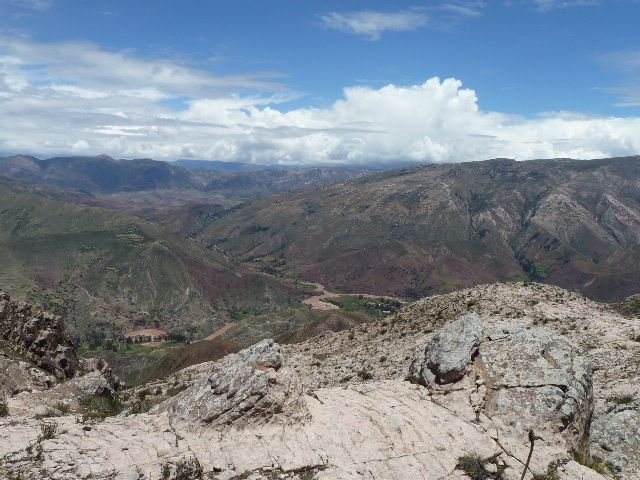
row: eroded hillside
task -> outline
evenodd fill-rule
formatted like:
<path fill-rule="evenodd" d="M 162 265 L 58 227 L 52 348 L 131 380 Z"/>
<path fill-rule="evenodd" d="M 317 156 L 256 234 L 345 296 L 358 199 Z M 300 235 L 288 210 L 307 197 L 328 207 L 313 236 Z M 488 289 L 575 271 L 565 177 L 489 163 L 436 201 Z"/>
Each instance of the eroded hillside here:
<path fill-rule="evenodd" d="M 488 282 L 528 278 L 578 291 L 594 299 L 614 301 L 638 292 L 640 279 L 640 157 L 586 161 L 550 160 L 520 162 L 501 160 L 446 165 L 433 165 L 385 172 L 352 181 L 256 200 L 209 221 L 198 237 L 206 245 L 253 262 L 267 270 L 291 273 L 334 289 L 416 298 Z"/>

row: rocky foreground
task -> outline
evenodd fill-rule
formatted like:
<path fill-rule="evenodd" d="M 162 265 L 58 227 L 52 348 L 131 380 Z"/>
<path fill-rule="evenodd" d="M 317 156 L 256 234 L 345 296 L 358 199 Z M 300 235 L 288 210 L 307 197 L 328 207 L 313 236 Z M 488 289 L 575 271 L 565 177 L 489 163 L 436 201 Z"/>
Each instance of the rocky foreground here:
<path fill-rule="evenodd" d="M 8 416 L 0 417 L 0 478 L 29 479 L 282 479 L 523 479 L 601 479 L 605 478 L 640 479 L 640 318 L 618 314 L 612 308 L 552 286 L 507 284 L 483 286 L 419 301 L 382 321 L 339 333 L 324 334 L 296 345 L 279 345 L 268 339 L 220 361 L 193 366 L 163 380 L 119 395 L 148 401 L 149 410 L 128 399 L 120 414 L 102 419 L 87 414 L 86 398 L 114 398 L 118 385 L 106 366 L 97 361 L 82 363 L 70 380 L 51 373 L 49 362 L 39 363 L 30 355 L 0 355 L 0 397 L 4 397 Z M 25 377 L 24 388 L 8 385 L 18 370 Z M 2 296 L 0 312 L 13 309 L 15 305 Z"/>

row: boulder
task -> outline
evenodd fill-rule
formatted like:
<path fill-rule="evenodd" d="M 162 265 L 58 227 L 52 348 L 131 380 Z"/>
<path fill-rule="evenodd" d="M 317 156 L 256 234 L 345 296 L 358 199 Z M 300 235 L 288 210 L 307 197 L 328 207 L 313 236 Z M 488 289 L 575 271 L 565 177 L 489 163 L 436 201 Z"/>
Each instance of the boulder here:
<path fill-rule="evenodd" d="M 634 408 L 617 408 L 594 421 L 591 430 L 591 452 L 611 464 L 617 473 L 625 472 L 630 462 L 636 465 L 640 464 L 640 412 Z"/>
<path fill-rule="evenodd" d="M 458 381 L 463 378 L 468 366 L 477 352 L 481 341 L 482 331 L 482 323 L 477 314 L 469 314 L 447 324 L 440 329 L 429 343 L 424 350 L 424 355 L 416 359 L 410 368 L 409 380 L 427 386 L 434 384 L 446 384 Z"/>
<path fill-rule="evenodd" d="M 268 338 L 238 353 L 224 358 L 210 377 L 165 402 L 156 411 L 168 411 L 171 418 L 220 425 L 235 423 L 252 417 L 253 423 L 270 420 L 274 415 L 287 411 L 289 418 L 296 408 L 301 408 L 301 386 L 296 373 L 292 370 L 283 366 L 283 358 L 280 346 Z"/>
<path fill-rule="evenodd" d="M 26 362 L 14 359 L 0 352 L 0 399 L 13 396 L 21 392 L 29 391 L 43 390 L 49 388 L 57 382 L 56 378 Z"/>
<path fill-rule="evenodd" d="M 488 390 L 485 400 L 484 413 L 496 423 L 500 424 L 502 431 L 523 434 L 532 428 L 538 435 L 561 433 L 568 443 L 568 449 L 588 449 L 589 430 L 594 406 L 592 386 L 592 368 L 589 360 L 572 341 L 544 327 L 533 327 L 509 335 L 498 331 L 480 346 L 480 354 L 476 362 L 476 372 Z"/>

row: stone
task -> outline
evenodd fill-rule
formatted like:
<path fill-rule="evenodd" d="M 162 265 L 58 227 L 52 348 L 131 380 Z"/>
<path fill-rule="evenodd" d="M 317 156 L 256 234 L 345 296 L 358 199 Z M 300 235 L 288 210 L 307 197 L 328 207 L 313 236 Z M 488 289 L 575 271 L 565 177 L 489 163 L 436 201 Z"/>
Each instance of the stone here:
<path fill-rule="evenodd" d="M 417 359 L 411 367 L 409 376 L 412 381 L 425 385 L 453 383 L 461 379 L 464 375 L 467 367 L 476 353 L 480 344 L 482 333 L 482 323 L 477 314 L 469 314 L 447 324 L 440 329 L 430 343 L 425 348 L 423 357 Z"/>
<path fill-rule="evenodd" d="M 616 409 L 594 420 L 591 430 L 592 453 L 611 463 L 617 472 L 625 472 L 629 463 L 640 464 L 640 412 L 632 407 L 625 409 Z"/>
<path fill-rule="evenodd" d="M 62 380 L 72 378 L 78 366 L 78 361 L 72 340 L 66 335 L 64 324 L 61 317 L 48 313 L 25 302 L 14 303 L 7 293 L 0 291 L 0 340 L 6 344 L 17 353 L 26 357 L 44 370 L 54 375 L 57 379 Z"/>
<path fill-rule="evenodd" d="M 288 368 L 283 368 L 283 358 L 279 345 L 268 338 L 236 354 L 228 356 L 219 363 L 214 374 L 204 381 L 182 392 L 159 407 L 158 412 L 166 410 L 172 418 L 183 420 L 219 424 L 229 424 L 255 416 L 257 420 L 267 421 L 275 415 L 299 406 L 302 392 L 297 374 Z"/>
<path fill-rule="evenodd" d="M 496 421 L 500 421 L 505 430 L 527 432 L 530 428 L 543 437 L 545 432 L 562 434 L 572 449 L 588 449 L 589 431 L 594 406 L 592 386 L 592 364 L 576 345 L 568 339 L 544 327 L 534 327 L 482 343 L 476 365 L 478 373 L 484 380 L 488 390 L 485 402 L 484 413 Z"/>

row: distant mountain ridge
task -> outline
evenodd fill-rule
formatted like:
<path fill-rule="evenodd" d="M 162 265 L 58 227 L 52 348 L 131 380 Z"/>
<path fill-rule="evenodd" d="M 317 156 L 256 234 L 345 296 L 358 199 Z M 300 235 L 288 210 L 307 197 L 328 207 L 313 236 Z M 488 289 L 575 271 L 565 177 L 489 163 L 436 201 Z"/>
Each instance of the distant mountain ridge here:
<path fill-rule="evenodd" d="M 0 158 L 0 175 L 38 184 L 81 190 L 96 194 L 148 191 L 162 189 L 196 190 L 214 194 L 232 195 L 244 198 L 297 189 L 312 185 L 359 177 L 371 172 L 365 168 L 323 167 L 275 167 L 227 162 L 199 161 L 187 160 L 168 162 L 149 159 L 117 160 L 105 155 L 88 156 L 55 157 L 42 160 L 25 155 Z"/>
<path fill-rule="evenodd" d="M 255 200 L 213 219 L 197 235 L 201 242 L 223 249 L 231 255 L 261 264 L 265 268 L 288 272 L 337 290 L 415 297 L 445 292 L 486 282 L 527 279 L 546 282 L 583 293 L 595 299 L 613 301 L 640 292 L 640 156 L 586 161 L 563 159 L 518 162 L 504 159 L 467 163 L 423 166 L 383 172 L 352 180 Z"/>

